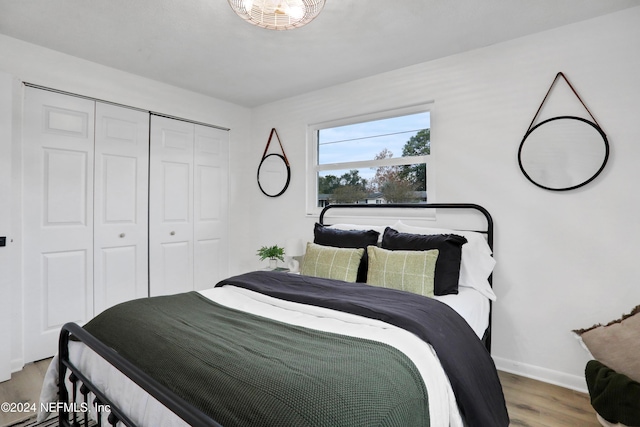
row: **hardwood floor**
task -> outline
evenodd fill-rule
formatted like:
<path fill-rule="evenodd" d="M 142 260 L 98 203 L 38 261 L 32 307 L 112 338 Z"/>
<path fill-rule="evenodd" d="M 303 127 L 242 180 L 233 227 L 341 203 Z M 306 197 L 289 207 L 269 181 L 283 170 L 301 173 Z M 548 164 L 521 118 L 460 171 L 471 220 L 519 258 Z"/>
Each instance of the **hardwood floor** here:
<path fill-rule="evenodd" d="M 40 391 L 42 387 L 43 379 L 51 359 L 44 360 L 32 363 L 26 365 L 23 370 L 12 374 L 11 380 L 0 383 L 0 402 L 28 404 L 39 404 Z M 0 411 L 0 426 L 6 426 L 35 415 L 35 412 L 20 413 Z"/>
<path fill-rule="evenodd" d="M 595 412 L 590 404 L 588 395 L 553 385 L 508 373 L 499 372 L 511 421 L 511 426 L 538 427 L 601 427 L 596 418 Z M 42 361 L 27 365 L 22 371 L 13 375 L 11 380 L 0 384 L 0 402 L 7 402 L 38 403 L 42 381 L 50 360 Z M 0 412 L 0 426 L 3 427 L 34 414 L 20 414 Z"/>
<path fill-rule="evenodd" d="M 512 426 L 541 427 L 602 427 L 596 418 L 596 414 L 590 403 L 589 396 L 583 393 L 516 375 L 500 371 L 499 375 L 502 385 Z"/>

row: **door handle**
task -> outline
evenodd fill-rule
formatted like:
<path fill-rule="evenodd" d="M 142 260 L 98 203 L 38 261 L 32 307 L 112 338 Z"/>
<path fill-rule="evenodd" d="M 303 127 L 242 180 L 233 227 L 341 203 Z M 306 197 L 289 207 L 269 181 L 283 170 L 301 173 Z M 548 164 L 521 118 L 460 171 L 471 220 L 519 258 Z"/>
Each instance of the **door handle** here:
<path fill-rule="evenodd" d="M 119 236 L 120 238 L 124 238 L 125 237 L 125 233 L 120 233 Z"/>
<path fill-rule="evenodd" d="M 172 236 L 176 234 L 175 231 L 171 231 L 170 234 L 171 236 L 172 234 Z"/>

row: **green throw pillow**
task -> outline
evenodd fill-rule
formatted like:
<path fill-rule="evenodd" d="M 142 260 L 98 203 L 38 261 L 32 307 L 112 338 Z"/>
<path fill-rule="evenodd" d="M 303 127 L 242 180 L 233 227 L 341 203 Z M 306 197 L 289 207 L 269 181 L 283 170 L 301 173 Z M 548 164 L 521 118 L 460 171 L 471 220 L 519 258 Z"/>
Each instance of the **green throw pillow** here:
<path fill-rule="evenodd" d="M 371 285 L 397 289 L 414 293 L 433 298 L 434 290 L 435 264 L 439 253 L 438 249 L 423 251 L 386 250 L 373 246 L 368 246 L 368 252 L 369 262 L 367 283 Z"/>
<path fill-rule="evenodd" d="M 364 253 L 364 249 L 341 248 L 324 246 L 308 242 L 306 251 L 301 268 L 301 274 L 304 275 L 355 282 L 357 277 L 358 268 L 362 257 Z"/>

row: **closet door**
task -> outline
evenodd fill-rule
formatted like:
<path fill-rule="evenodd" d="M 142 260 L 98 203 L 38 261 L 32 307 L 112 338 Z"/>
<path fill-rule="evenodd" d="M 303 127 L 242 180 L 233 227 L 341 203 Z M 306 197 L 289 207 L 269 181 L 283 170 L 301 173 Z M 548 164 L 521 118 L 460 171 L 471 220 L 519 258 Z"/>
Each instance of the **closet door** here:
<path fill-rule="evenodd" d="M 155 296 L 209 288 L 228 275 L 228 175 L 229 131 L 152 115 L 151 126 L 149 245 L 150 296 Z"/>
<path fill-rule="evenodd" d="M 193 249 L 193 181 L 194 145 L 194 124 L 158 116 L 151 116 L 150 151 L 149 225 L 149 275 L 151 296 L 170 294 L 193 290 L 193 268 L 194 264 Z"/>
<path fill-rule="evenodd" d="M 205 126 L 195 125 L 195 145 L 194 160 L 195 166 L 194 189 L 194 288 L 198 290 L 211 288 L 219 281 L 227 277 L 228 271 L 228 249 L 227 245 L 228 225 L 228 177 L 229 135 L 228 131 Z"/>
<path fill-rule="evenodd" d="M 149 141 L 149 114 L 143 111 L 97 102 L 96 107 L 94 220 L 94 306 L 96 315 L 107 308 L 124 301 L 148 296 L 148 185 Z"/>
<path fill-rule="evenodd" d="M 23 155 L 24 247 L 24 358 L 28 362 L 49 357 L 55 353 L 60 326 L 69 321 L 84 323 L 93 316 L 93 203 L 94 101 L 26 87 L 24 111 Z"/>

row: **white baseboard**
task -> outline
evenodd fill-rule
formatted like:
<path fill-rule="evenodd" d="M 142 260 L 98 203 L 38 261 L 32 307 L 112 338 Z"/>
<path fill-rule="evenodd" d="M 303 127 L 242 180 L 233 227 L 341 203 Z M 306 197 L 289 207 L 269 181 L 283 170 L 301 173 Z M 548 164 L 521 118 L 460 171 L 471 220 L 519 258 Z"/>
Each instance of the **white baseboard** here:
<path fill-rule="evenodd" d="M 494 361 L 498 370 L 499 370 L 537 380 L 556 385 L 584 393 L 588 393 L 585 377 L 581 376 L 573 375 L 537 366 L 493 356 Z"/>
<path fill-rule="evenodd" d="M 14 373 L 20 371 L 24 368 L 24 362 L 22 358 L 18 358 L 11 360 L 11 372 Z"/>

